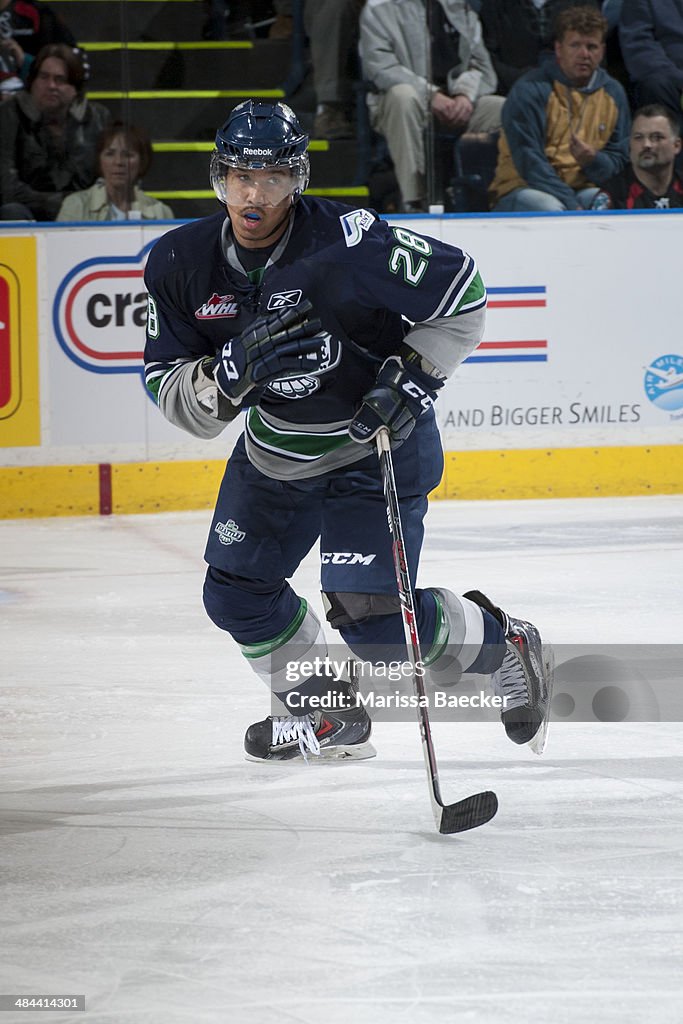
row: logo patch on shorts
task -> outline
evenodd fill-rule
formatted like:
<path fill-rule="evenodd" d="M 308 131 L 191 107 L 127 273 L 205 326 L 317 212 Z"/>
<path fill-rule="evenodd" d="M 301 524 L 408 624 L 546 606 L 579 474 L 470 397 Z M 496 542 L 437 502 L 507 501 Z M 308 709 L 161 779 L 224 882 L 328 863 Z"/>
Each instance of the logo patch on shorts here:
<path fill-rule="evenodd" d="M 218 522 L 214 531 L 218 534 L 220 542 L 225 545 L 229 545 L 236 542 L 242 542 L 245 537 L 245 532 L 240 530 L 237 524 L 231 518 L 225 523 Z"/>

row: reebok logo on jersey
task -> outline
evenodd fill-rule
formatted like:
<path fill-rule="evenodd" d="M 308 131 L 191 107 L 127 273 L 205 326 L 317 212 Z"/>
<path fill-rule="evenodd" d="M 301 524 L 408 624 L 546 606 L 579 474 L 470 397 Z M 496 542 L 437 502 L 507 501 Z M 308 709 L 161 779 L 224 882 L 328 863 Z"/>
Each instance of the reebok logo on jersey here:
<path fill-rule="evenodd" d="M 302 289 L 297 289 L 272 294 L 269 299 L 267 306 L 267 310 L 275 310 L 283 308 L 296 306 L 300 302 L 302 295 Z"/>
<path fill-rule="evenodd" d="M 221 544 L 229 545 L 235 542 L 242 542 L 245 537 L 245 532 L 240 530 L 237 524 L 231 519 L 224 523 L 218 522 L 214 531 L 218 534 Z"/>
<path fill-rule="evenodd" d="M 368 231 L 375 219 L 373 215 L 370 211 L 362 209 L 358 209 L 340 216 L 340 218 L 345 238 L 346 247 L 352 247 L 358 244 L 362 239 L 363 232 Z"/>
<path fill-rule="evenodd" d="M 207 300 L 196 310 L 194 314 L 196 319 L 233 318 L 237 316 L 239 312 L 239 307 L 234 295 L 219 295 L 213 292 L 213 295 Z"/>
<path fill-rule="evenodd" d="M 359 564 L 369 566 L 376 557 L 375 553 L 365 555 L 361 553 L 341 552 L 323 552 L 321 555 L 321 564 L 348 564 L 352 565 Z"/>

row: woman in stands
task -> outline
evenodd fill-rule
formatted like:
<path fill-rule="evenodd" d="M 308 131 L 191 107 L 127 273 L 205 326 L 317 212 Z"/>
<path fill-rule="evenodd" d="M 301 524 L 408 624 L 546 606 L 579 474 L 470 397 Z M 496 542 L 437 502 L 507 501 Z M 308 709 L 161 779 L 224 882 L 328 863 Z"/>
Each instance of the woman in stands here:
<path fill-rule="evenodd" d="M 142 191 L 139 182 L 151 165 L 152 151 L 149 140 L 140 128 L 120 122 L 115 122 L 104 129 L 98 140 L 97 157 L 100 177 L 90 188 L 76 192 L 66 197 L 62 204 L 57 217 L 57 221 L 96 221 L 173 219 L 173 213 L 169 207 Z"/>

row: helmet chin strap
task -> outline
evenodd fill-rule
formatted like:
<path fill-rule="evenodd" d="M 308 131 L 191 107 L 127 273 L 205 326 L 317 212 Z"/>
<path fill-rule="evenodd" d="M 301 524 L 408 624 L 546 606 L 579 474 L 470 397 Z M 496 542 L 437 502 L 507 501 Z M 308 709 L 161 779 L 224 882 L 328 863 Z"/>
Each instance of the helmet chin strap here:
<path fill-rule="evenodd" d="M 294 204 L 292 202 L 292 206 L 288 209 L 287 209 L 282 218 L 267 237 L 272 237 L 272 235 L 278 233 L 282 227 L 284 229 L 285 224 L 289 220 L 292 209 Z"/>

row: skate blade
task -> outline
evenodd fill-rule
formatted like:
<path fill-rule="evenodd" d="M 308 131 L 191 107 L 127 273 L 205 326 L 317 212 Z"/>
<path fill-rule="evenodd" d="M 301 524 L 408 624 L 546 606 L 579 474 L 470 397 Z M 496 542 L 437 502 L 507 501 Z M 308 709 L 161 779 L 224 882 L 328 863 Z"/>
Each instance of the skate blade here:
<path fill-rule="evenodd" d="M 375 757 L 377 753 L 375 748 L 368 740 L 363 743 L 345 746 L 343 745 L 333 746 L 328 748 L 322 747 L 318 758 L 311 758 L 311 760 L 318 759 L 322 761 L 335 760 L 355 759 L 360 760 Z"/>
<path fill-rule="evenodd" d="M 287 758 L 261 758 L 245 752 L 245 759 L 253 763 L 266 764 L 296 764 L 306 763 L 310 765 L 323 762 L 347 760 L 353 759 L 360 760 L 375 757 L 377 753 L 375 748 L 369 741 L 363 743 L 345 746 L 341 745 L 330 747 L 323 747 L 318 755 L 309 752 L 307 760 L 299 753 Z"/>
<path fill-rule="evenodd" d="M 544 752 L 547 744 L 553 692 L 555 660 L 553 647 L 545 643 L 543 646 L 543 657 L 546 679 L 548 695 L 547 700 L 547 711 L 544 720 L 533 738 L 529 741 L 528 746 L 536 755 L 541 756 Z"/>

